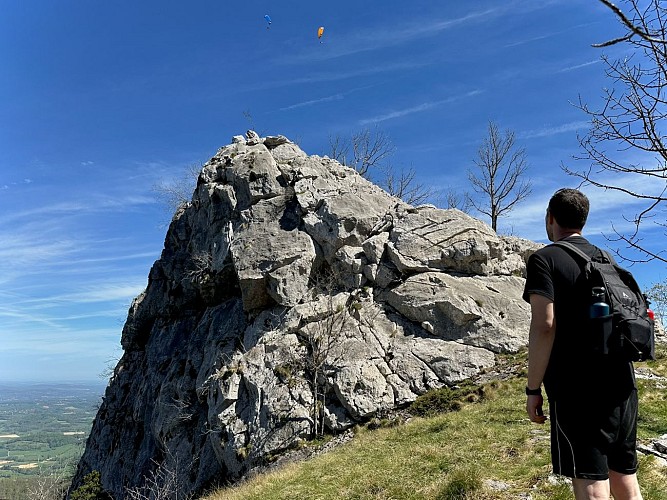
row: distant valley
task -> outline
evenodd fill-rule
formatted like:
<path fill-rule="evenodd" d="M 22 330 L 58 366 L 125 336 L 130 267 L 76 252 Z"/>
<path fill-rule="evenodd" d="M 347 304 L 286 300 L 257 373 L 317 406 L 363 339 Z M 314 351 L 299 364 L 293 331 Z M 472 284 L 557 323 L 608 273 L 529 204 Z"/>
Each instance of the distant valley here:
<path fill-rule="evenodd" d="M 19 383 L 0 382 L 0 479 L 33 476 L 47 474 L 54 470 L 71 472 L 81 454 L 105 388 L 103 383 Z"/>

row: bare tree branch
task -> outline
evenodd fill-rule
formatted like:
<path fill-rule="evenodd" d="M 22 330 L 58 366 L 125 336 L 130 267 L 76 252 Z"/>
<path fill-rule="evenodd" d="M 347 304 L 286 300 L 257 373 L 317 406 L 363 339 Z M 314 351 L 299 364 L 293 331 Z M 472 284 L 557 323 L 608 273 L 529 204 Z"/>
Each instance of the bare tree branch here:
<path fill-rule="evenodd" d="M 629 19 L 623 13 L 617 6 L 608 0 L 601 0 L 599 1 L 608 7 L 618 16 L 621 22 L 632 32 L 624 36 L 599 44 L 593 44 L 592 47 L 605 47 L 629 40 L 633 35 L 637 35 L 649 42 L 656 43 L 667 43 L 667 40 L 660 38 L 656 38 L 652 36 L 646 31 L 637 26 Z"/>
<path fill-rule="evenodd" d="M 605 54 L 601 58 L 611 85 L 603 91 L 603 103 L 599 109 L 592 109 L 580 98 L 578 106 L 591 120 L 590 130 L 578 139 L 582 152 L 573 159 L 589 162 L 589 167 L 581 169 L 562 166 L 565 172 L 580 179 L 582 183 L 606 190 L 621 193 L 641 203 L 635 214 L 623 217 L 633 224 L 633 230 L 621 232 L 612 227 L 614 235 L 608 238 L 624 247 L 615 249 L 618 256 L 630 262 L 662 261 L 667 263 L 667 254 L 660 244 L 647 245 L 642 236 L 648 230 L 658 228 L 667 237 L 667 138 L 665 127 L 667 112 L 667 11 L 660 0 L 651 0 L 640 5 L 639 0 L 626 0 L 628 15 L 608 0 L 599 0 L 617 16 L 629 31 L 625 36 L 595 46 L 606 46 L 625 42 L 632 51 L 631 55 L 619 60 L 610 60 Z"/>

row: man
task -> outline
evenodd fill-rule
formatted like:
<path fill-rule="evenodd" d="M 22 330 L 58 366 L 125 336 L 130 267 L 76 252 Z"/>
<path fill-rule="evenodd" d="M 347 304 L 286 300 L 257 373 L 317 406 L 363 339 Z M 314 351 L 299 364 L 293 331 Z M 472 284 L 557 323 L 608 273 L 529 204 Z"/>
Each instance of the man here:
<path fill-rule="evenodd" d="M 551 453 L 554 472 L 571 478 L 576 499 L 609 499 L 610 490 L 616 500 L 642 499 L 636 475 L 637 466 L 636 445 L 637 393 L 632 363 L 609 355 L 595 355 L 584 348 L 587 331 L 582 304 L 590 304 L 590 293 L 575 285 L 582 272 L 582 264 L 564 248 L 551 244 L 534 253 L 528 261 L 524 298 L 531 306 L 527 395 L 527 412 L 532 422 L 543 424 L 546 419 L 542 411 L 543 400 L 540 387 L 544 383 L 549 403 L 551 423 Z M 602 252 L 581 236 L 589 212 L 589 201 L 583 193 L 574 189 L 560 189 L 551 197 L 546 214 L 546 231 L 550 241 L 566 240 L 596 260 L 602 257 Z"/>

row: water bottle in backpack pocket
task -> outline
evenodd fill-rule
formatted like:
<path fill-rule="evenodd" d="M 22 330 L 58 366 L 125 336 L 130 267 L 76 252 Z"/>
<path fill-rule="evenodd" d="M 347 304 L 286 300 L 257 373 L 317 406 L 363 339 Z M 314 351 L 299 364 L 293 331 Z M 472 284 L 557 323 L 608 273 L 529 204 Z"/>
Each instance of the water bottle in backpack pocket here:
<path fill-rule="evenodd" d="M 606 292 L 605 287 L 592 287 L 592 302 L 589 308 L 590 334 L 590 338 L 592 351 L 596 354 L 609 354 L 610 348 L 613 352 L 613 346 L 609 345 L 612 341 L 612 316 L 610 312 L 610 307 L 605 298 Z"/>

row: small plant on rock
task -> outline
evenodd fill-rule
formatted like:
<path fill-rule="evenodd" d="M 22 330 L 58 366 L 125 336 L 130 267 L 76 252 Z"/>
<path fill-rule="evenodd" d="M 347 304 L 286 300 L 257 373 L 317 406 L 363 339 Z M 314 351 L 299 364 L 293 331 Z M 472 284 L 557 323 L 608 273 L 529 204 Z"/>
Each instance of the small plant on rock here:
<path fill-rule="evenodd" d="M 77 489 L 73 491 L 69 498 L 72 500 L 112 500 L 112 497 L 106 492 L 104 490 L 101 483 L 101 476 L 99 472 L 95 470 L 84 476 L 81 485 Z"/>

